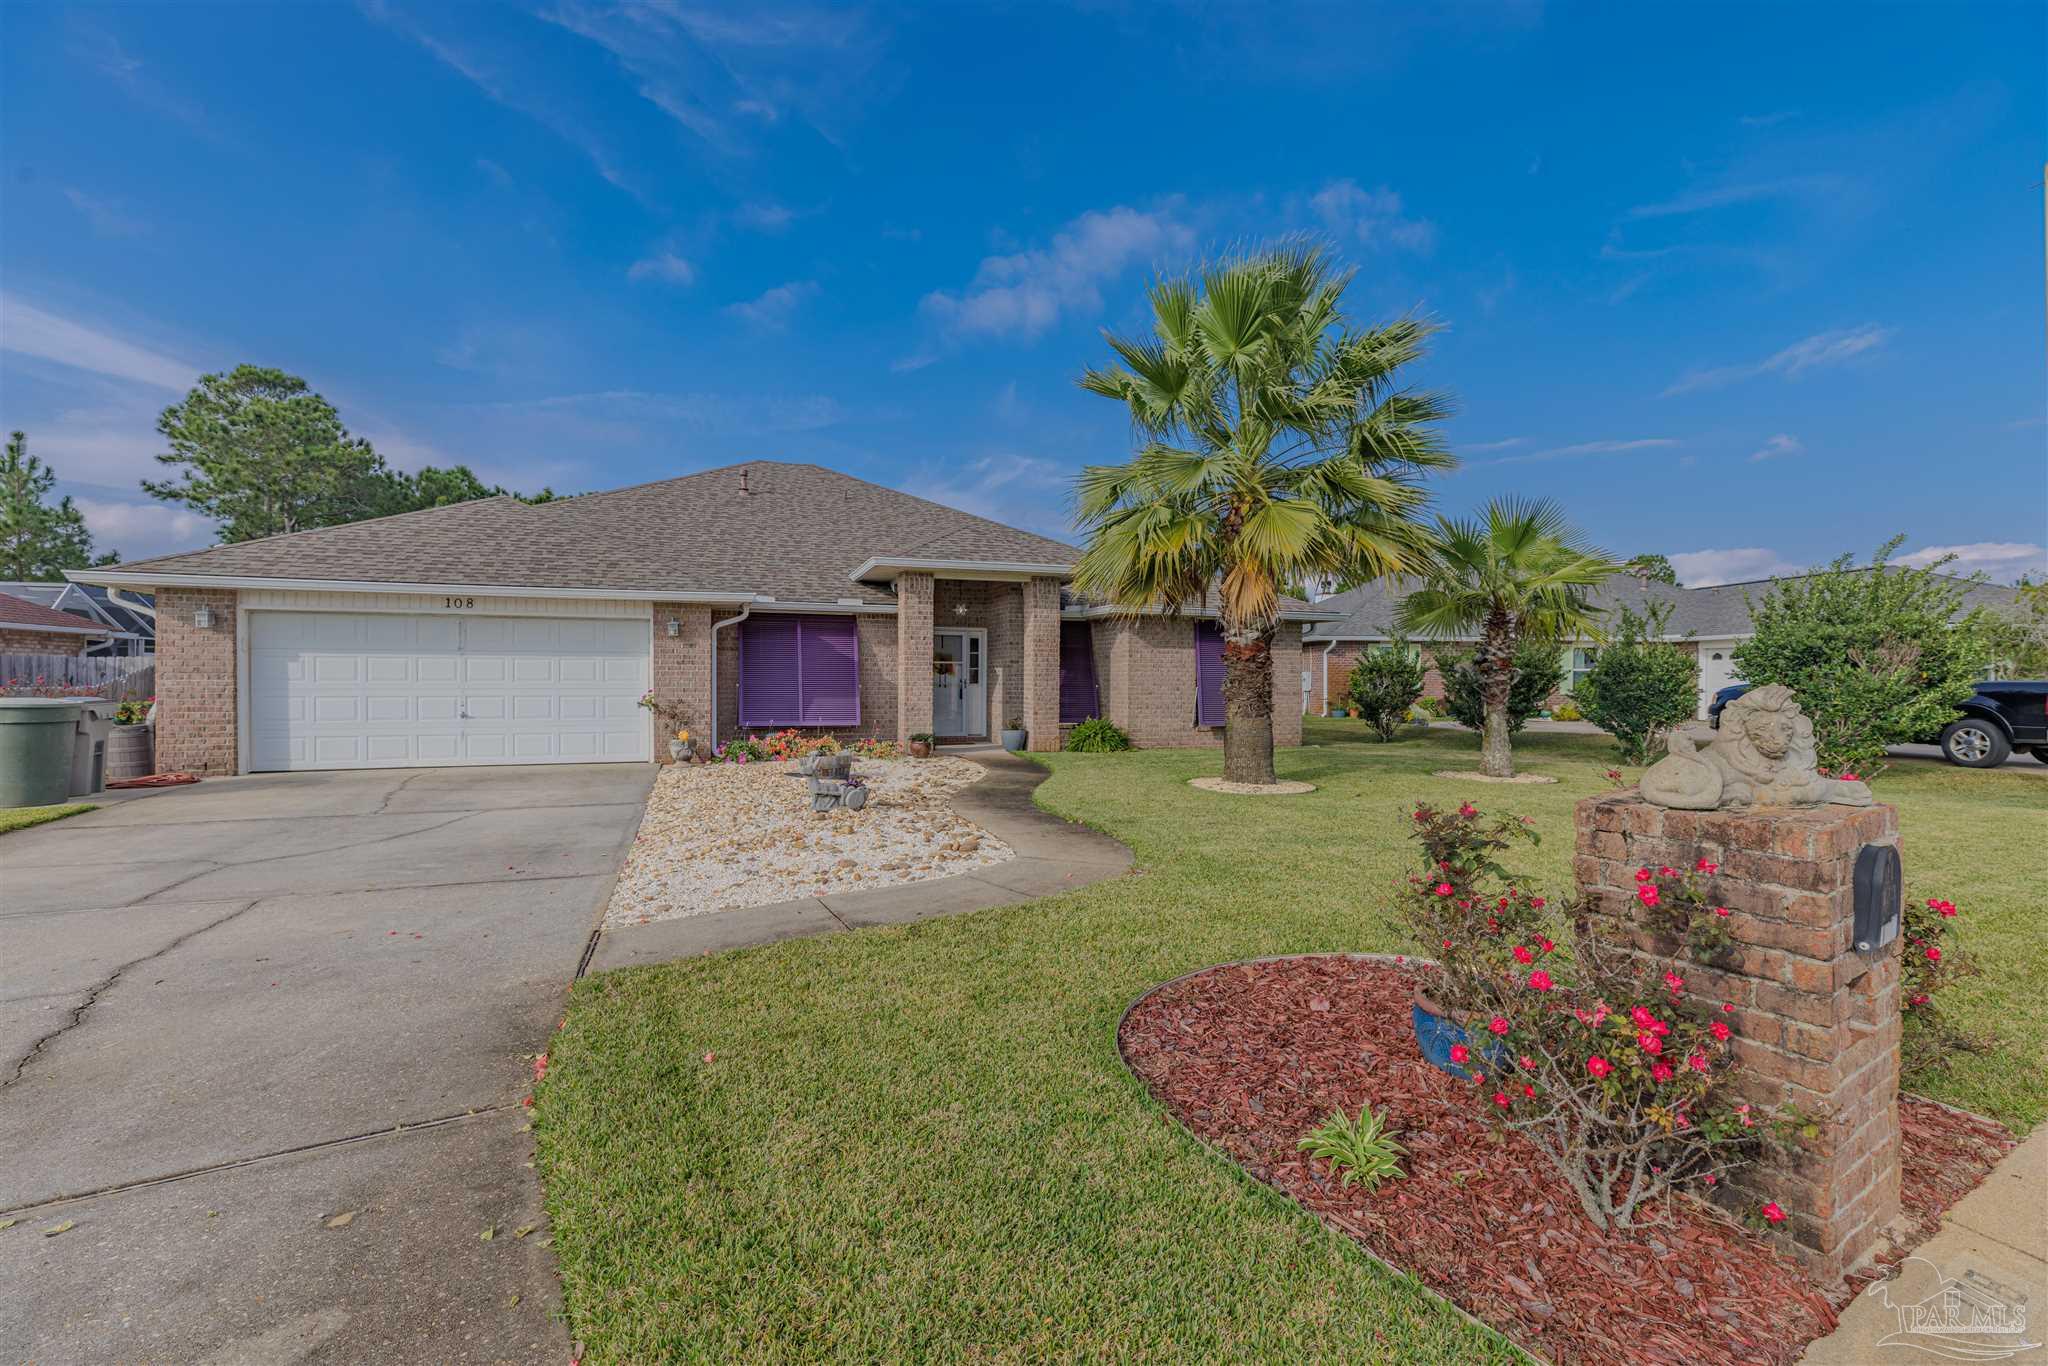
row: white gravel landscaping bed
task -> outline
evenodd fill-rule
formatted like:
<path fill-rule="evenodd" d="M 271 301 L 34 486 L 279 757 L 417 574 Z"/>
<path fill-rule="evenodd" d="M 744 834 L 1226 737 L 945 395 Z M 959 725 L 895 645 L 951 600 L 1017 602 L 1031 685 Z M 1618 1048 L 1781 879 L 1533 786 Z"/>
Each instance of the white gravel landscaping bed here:
<path fill-rule="evenodd" d="M 608 928 L 944 877 L 1011 860 L 1014 850 L 952 811 L 947 796 L 983 776 L 981 766 L 952 756 L 918 760 L 857 760 L 854 771 L 871 790 L 863 810 L 813 813 L 806 782 L 789 762 L 665 767 L 656 780 L 639 832 L 613 893 L 604 921 Z"/>

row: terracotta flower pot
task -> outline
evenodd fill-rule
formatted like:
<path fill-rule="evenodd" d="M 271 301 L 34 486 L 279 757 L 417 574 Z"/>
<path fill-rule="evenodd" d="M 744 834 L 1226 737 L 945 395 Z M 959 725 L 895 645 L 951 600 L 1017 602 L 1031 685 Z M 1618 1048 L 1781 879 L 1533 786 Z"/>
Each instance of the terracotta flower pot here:
<path fill-rule="evenodd" d="M 932 752 L 932 744 L 928 741 L 913 740 L 908 743 L 908 751 L 913 758 L 928 758 Z"/>

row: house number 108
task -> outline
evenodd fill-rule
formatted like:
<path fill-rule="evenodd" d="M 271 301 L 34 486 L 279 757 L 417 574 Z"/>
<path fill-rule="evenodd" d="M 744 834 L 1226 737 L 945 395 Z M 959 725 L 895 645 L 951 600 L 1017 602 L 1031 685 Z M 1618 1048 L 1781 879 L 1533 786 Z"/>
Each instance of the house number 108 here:
<path fill-rule="evenodd" d="M 444 607 L 451 609 L 470 609 L 475 607 L 475 597 L 455 597 L 444 597 Z"/>

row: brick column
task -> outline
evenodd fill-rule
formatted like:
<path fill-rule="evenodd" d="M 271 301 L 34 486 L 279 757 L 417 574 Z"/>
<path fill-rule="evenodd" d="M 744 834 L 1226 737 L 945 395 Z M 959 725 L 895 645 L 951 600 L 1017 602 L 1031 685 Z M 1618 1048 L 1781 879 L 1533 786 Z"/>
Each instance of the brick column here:
<path fill-rule="evenodd" d="M 902 572 L 897 578 L 897 740 L 906 741 L 911 734 L 929 732 L 933 722 L 931 672 L 934 643 L 933 638 L 935 577 L 929 572 Z"/>
<path fill-rule="evenodd" d="M 649 719 L 654 729 L 654 755 L 657 763 L 671 763 L 668 744 L 677 729 L 688 729 L 694 738 L 710 743 L 712 610 L 706 605 L 658 603 L 653 606 L 653 649 L 651 687 L 657 701 L 682 708 L 682 720 L 671 723 L 656 715 Z M 669 621 L 677 621 L 680 634 L 668 635 Z"/>
<path fill-rule="evenodd" d="M 1659 964 L 1677 957 L 1677 946 L 1639 923 L 1633 872 L 1640 866 L 1689 868 L 1702 856 L 1721 865 L 1708 894 L 1735 912 L 1728 922 L 1737 945 L 1725 966 L 1711 969 L 1689 961 L 1680 968 L 1691 992 L 1738 1007 L 1731 1016 L 1746 1098 L 1765 1104 L 1793 1103 L 1820 1123 L 1820 1137 L 1797 1149 L 1788 1166 L 1751 1169 L 1730 1182 L 1736 1199 L 1776 1199 L 1790 1215 L 1784 1231 L 1795 1252 L 1830 1283 L 1855 1269 L 1881 1248 L 1884 1226 L 1899 1214 L 1900 940 L 1868 959 L 1853 948 L 1853 870 L 1858 851 L 1866 844 L 1898 845 L 1895 808 L 1831 806 L 1747 811 L 1687 812 L 1664 810 L 1628 792 L 1577 803 L 1575 871 L 1588 931 Z"/>
<path fill-rule="evenodd" d="M 1028 735 L 1027 748 L 1036 751 L 1055 751 L 1060 748 L 1059 709 L 1060 667 L 1060 580 L 1049 576 L 1034 576 L 1024 586 L 1021 712 Z"/>
<path fill-rule="evenodd" d="M 156 687 L 159 707 L 155 760 L 158 771 L 181 771 L 204 775 L 231 775 L 237 772 L 237 593 L 231 590 L 163 587 L 156 592 L 157 620 Z M 211 625 L 201 628 L 193 620 L 200 608 L 211 611 Z"/>

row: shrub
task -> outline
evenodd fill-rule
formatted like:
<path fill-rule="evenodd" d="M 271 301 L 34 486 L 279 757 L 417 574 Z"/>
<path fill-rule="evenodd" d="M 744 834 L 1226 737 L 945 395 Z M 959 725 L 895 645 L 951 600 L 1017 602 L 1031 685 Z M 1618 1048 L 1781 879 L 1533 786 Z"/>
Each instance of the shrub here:
<path fill-rule="evenodd" d="M 1423 695 L 1417 699 L 1414 705 L 1419 711 L 1433 717 L 1445 715 L 1445 708 L 1442 699 L 1433 696 Z"/>
<path fill-rule="evenodd" d="M 1591 670 L 1575 689 L 1575 699 L 1587 718 L 1615 736 L 1624 763 L 1641 764 L 1672 727 L 1694 718 L 1698 704 L 1698 661 L 1672 643 L 1658 639 L 1671 608 L 1655 603 L 1644 617 L 1625 607 L 1621 610 L 1616 638 L 1599 652 Z"/>
<path fill-rule="evenodd" d="M 1350 672 L 1346 699 L 1383 742 L 1392 741 L 1412 705 L 1423 693 L 1425 672 L 1417 652 L 1403 640 L 1363 650 Z"/>
<path fill-rule="evenodd" d="M 768 756 L 767 750 L 762 743 L 750 736 L 741 736 L 715 750 L 715 757 L 721 762 L 741 764 L 764 761 Z"/>
<path fill-rule="evenodd" d="M 1528 720 L 1539 712 L 1562 681 L 1565 666 L 1560 648 L 1555 643 L 1526 639 L 1517 646 L 1513 659 L 1514 673 L 1508 705 L 1508 723 L 1510 734 L 1518 732 Z M 1479 677 L 1469 652 L 1437 651 L 1438 666 L 1445 683 L 1444 710 L 1451 718 L 1476 731 L 1483 731 L 1484 716 Z"/>
<path fill-rule="evenodd" d="M 1967 583 L 1940 574 L 1948 558 L 1922 568 L 1894 569 L 1886 562 L 1902 537 L 1879 548 L 1869 569 L 1856 569 L 1847 555 L 1812 576 L 1777 581 L 1760 603 L 1751 603 L 1755 634 L 1733 651 L 1739 673 L 1755 686 L 1778 683 L 1791 687 L 1812 722 L 1819 765 L 1831 771 L 1853 771 L 1867 781 L 1883 771 L 1887 746 L 1929 740 L 1958 715 L 1957 706 L 1972 695 L 1974 681 L 1989 662 L 1996 631 L 1984 611 L 1961 612 Z"/>
<path fill-rule="evenodd" d="M 1066 734 L 1063 747 L 1070 752 L 1103 753 L 1128 751 L 1132 748 L 1128 735 L 1114 724 L 1101 717 L 1089 717 L 1077 724 Z"/>
<path fill-rule="evenodd" d="M 1576 703 L 1568 699 L 1559 703 L 1550 710 L 1551 718 L 1558 721 L 1579 721 L 1584 719 L 1584 714 Z"/>
<path fill-rule="evenodd" d="M 1339 1174 L 1339 1187 L 1362 1183 L 1371 1192 L 1386 1178 L 1405 1178 L 1398 1161 L 1407 1150 L 1386 1134 L 1384 1117 L 1374 1112 L 1369 1104 L 1362 1107 L 1356 1120 L 1348 1119 L 1341 1110 L 1333 1112 L 1325 1123 L 1300 1140 L 1298 1148 L 1330 1163 L 1333 1171 Z"/>
<path fill-rule="evenodd" d="M 1420 804 L 1412 816 L 1423 868 L 1398 891 L 1399 904 L 1413 931 L 1439 952 L 1428 990 L 1484 1042 L 1483 1054 L 1499 1062 L 1474 1065 L 1472 1095 L 1499 1127 L 1520 1133 L 1557 1168 L 1596 1227 L 1631 1226 L 1643 1205 L 1685 1184 L 1713 1188 L 1730 1168 L 1754 1159 L 1777 1130 L 1809 1123 L 1791 1112 L 1774 1116 L 1732 1098 L 1737 1071 L 1726 1014 L 1734 1009 L 1690 998 L 1675 964 L 1660 976 L 1588 935 L 1575 936 L 1567 956 L 1544 929 L 1558 921 L 1497 858 L 1516 840 L 1535 837 L 1526 820 L 1485 819 L 1468 803 L 1451 814 Z M 1784 1217 L 1773 1202 L 1764 1217 Z"/>
<path fill-rule="evenodd" d="M 1943 1015 L 1934 995 L 1961 977 L 1976 975 L 1981 969 L 1964 953 L 1948 941 L 1948 933 L 1960 913 L 1954 902 L 1936 898 L 1905 907 L 1901 932 L 1901 1008 L 1908 1025 L 1902 1043 L 1908 1069 L 1942 1066 L 1954 1050 L 1981 1052 L 1996 1046 L 1991 1035 L 1972 1035 L 1958 1028 Z"/>
<path fill-rule="evenodd" d="M 903 748 L 896 742 L 875 737 L 865 737 L 848 746 L 849 751 L 859 757 L 885 760 L 902 758 Z"/>

